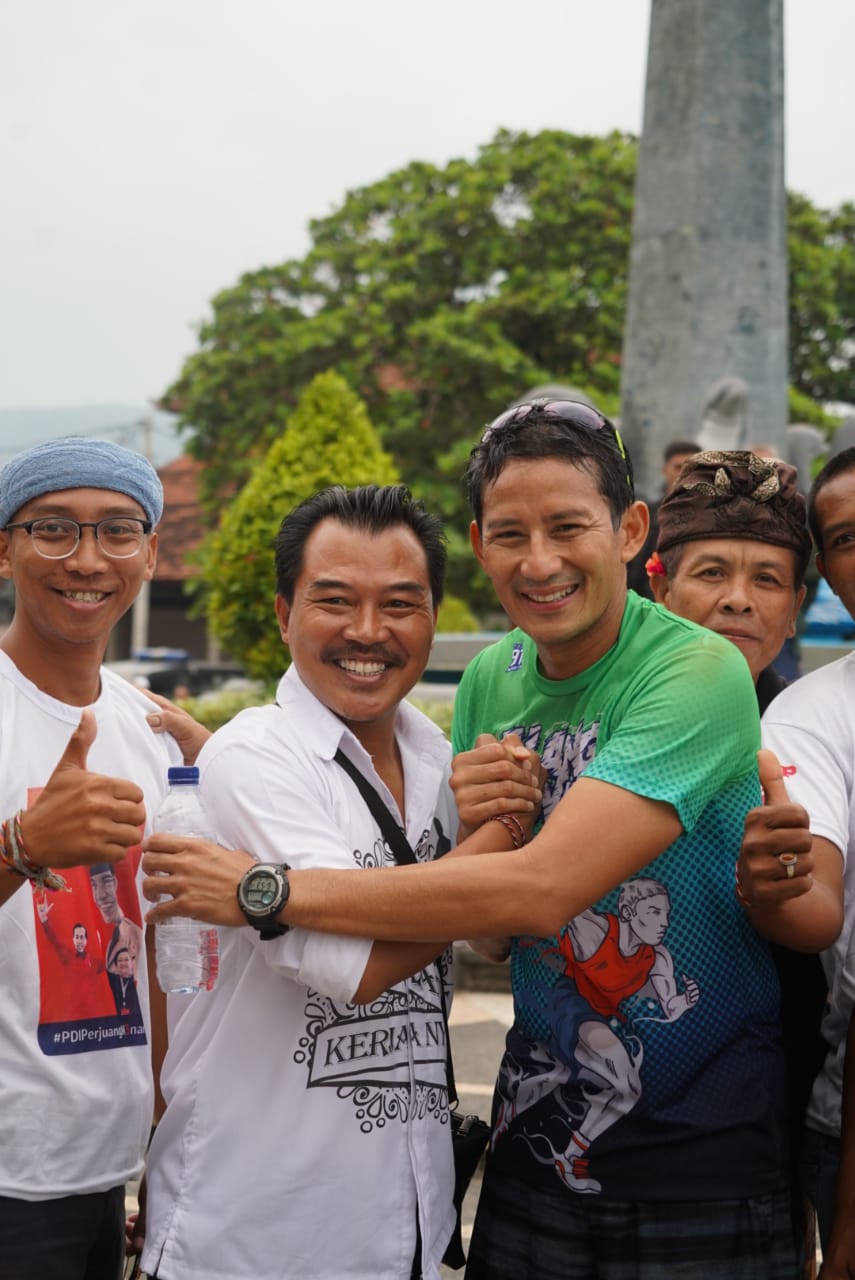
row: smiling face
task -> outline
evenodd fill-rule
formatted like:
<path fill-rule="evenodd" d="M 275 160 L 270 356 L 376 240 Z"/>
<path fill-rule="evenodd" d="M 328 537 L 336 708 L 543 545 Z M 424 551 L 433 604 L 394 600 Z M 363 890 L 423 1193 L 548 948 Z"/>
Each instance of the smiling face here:
<path fill-rule="evenodd" d="M 83 925 L 76 925 L 73 930 L 73 944 L 75 951 L 78 955 L 83 955 L 87 947 L 87 931 Z"/>
<path fill-rule="evenodd" d="M 43 688 L 52 691 L 63 665 L 85 652 L 100 664 L 113 626 L 132 604 L 144 581 L 152 577 L 156 559 L 156 534 L 147 535 L 139 551 L 127 559 L 112 559 L 103 555 L 91 529 L 84 530 L 78 546 L 68 558 L 52 560 L 44 557 L 33 547 L 31 536 L 21 528 L 0 533 L 0 576 L 14 580 L 16 592 L 15 617 L 2 645 L 26 676 Z M 66 516 L 83 523 L 120 515 L 146 519 L 140 504 L 120 492 L 84 487 L 45 494 L 26 503 L 9 523 L 18 523 L 46 516 Z"/>
<path fill-rule="evenodd" d="M 848 613 L 855 619 L 855 470 L 846 470 L 833 477 L 817 494 L 815 505 L 815 517 L 822 536 L 822 553 L 817 556 L 817 565 L 834 592 L 841 600 Z"/>
<path fill-rule="evenodd" d="M 329 517 L 317 525 L 306 540 L 301 573 L 297 578 L 291 605 L 279 594 L 275 606 L 282 636 L 302 679 L 317 698 L 345 722 L 369 750 L 369 742 L 391 740 L 398 705 L 420 677 L 426 665 L 434 635 L 436 612 L 432 599 L 425 551 L 417 536 L 406 525 L 394 525 L 374 535 Z"/>
<path fill-rule="evenodd" d="M 551 679 L 563 679 L 581 672 L 598 660 L 617 640 L 626 601 L 626 563 L 641 547 L 648 528 L 647 510 L 643 503 L 632 503 L 615 530 L 610 509 L 591 472 L 561 459 L 550 457 L 535 460 L 513 459 L 506 463 L 495 482 L 484 490 L 482 527 L 471 526 L 472 546 L 511 621 L 534 639 L 544 673 Z"/>
<path fill-rule="evenodd" d="M 774 660 L 786 638 L 794 634 L 797 615 L 805 594 L 805 587 L 795 587 L 796 553 L 790 549 L 748 539 L 711 538 L 684 543 L 678 566 L 670 578 L 652 577 L 655 598 L 676 614 L 718 633 L 733 642 L 745 656 L 755 683 L 764 668 Z"/>

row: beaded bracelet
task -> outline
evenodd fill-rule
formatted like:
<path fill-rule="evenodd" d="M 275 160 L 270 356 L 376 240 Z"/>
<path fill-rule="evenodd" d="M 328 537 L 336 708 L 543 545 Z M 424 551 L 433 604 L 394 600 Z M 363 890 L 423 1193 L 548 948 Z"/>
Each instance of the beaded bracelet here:
<path fill-rule="evenodd" d="M 506 813 L 492 816 L 488 821 L 495 821 L 499 822 L 504 826 L 511 836 L 514 849 L 516 850 L 522 847 L 526 842 L 526 833 L 519 819 L 514 814 Z"/>

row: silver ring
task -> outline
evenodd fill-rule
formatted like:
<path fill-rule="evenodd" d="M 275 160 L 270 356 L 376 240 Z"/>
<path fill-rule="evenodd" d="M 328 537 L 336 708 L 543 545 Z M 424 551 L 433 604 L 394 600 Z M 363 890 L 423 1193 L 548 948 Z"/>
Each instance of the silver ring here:
<path fill-rule="evenodd" d="M 779 855 L 779 861 L 785 868 L 787 878 L 793 878 L 795 875 L 795 871 L 798 855 L 793 853 L 783 853 Z"/>

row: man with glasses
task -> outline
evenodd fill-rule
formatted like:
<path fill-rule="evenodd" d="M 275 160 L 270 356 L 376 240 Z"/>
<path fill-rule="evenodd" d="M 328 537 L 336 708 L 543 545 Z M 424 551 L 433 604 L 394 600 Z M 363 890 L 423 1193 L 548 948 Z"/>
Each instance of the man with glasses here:
<path fill-rule="evenodd" d="M 141 943 L 142 912 L 136 880 L 141 834 L 166 787 L 167 767 L 182 760 L 173 738 L 153 735 L 146 718 L 153 709 L 147 697 L 101 666 L 112 629 L 154 571 L 163 488 L 149 461 L 112 443 L 69 437 L 37 446 L 13 458 L 0 472 L 0 575 L 15 583 L 15 617 L 0 641 L 0 1077 L 0 1272 L 5 1280 L 117 1280 L 124 1255 L 124 1182 L 138 1174 L 152 1119 L 152 1032 L 144 954 L 135 958 L 144 1022 L 119 1015 L 106 981 L 95 1005 L 81 1010 L 76 967 L 62 963 L 46 933 L 48 913 L 53 935 L 88 939 L 89 963 L 98 973 L 116 964 L 99 936 L 103 910 L 137 953 Z M 109 883 L 115 912 L 90 889 L 90 874 Z"/>
<path fill-rule="evenodd" d="M 467 473 L 474 549 L 515 629 L 476 658 L 463 677 L 455 707 L 456 787 L 470 787 L 504 749 L 499 739 L 512 732 L 540 754 L 546 771 L 541 832 L 518 850 L 356 877 L 320 869 L 287 872 L 288 896 L 276 919 L 283 925 L 385 939 L 510 936 L 515 1014 L 496 1088 L 493 1140 L 466 1275 L 500 1280 L 657 1280 L 677 1273 L 712 1280 L 791 1280 L 796 1271 L 785 1166 L 785 1082 L 777 1019 L 778 989 L 768 948 L 747 922 L 734 893 L 734 870 L 745 814 L 760 801 L 756 764 L 760 725 L 749 670 L 733 644 L 626 591 L 626 564 L 642 545 L 649 524 L 645 505 L 634 500 L 631 465 L 615 427 L 593 409 L 574 402 L 552 401 L 520 405 L 491 424 L 472 453 Z M 152 920 L 179 913 L 238 927 L 243 921 L 234 894 L 250 864 L 248 853 L 155 835 L 147 844 L 145 896 L 164 892 L 154 873 L 174 871 L 174 900 L 149 912 Z"/>

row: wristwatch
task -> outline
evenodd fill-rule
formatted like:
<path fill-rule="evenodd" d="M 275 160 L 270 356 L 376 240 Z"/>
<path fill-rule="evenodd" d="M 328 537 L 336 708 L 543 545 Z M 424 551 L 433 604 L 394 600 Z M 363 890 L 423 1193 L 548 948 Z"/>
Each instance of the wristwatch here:
<path fill-rule="evenodd" d="M 290 889 L 287 873 L 290 868 L 286 863 L 257 863 L 248 869 L 237 886 L 237 901 L 249 924 L 258 931 L 262 940 L 270 940 L 281 936 L 287 932 L 290 926 L 278 922 L 277 917 L 288 901 Z"/>

